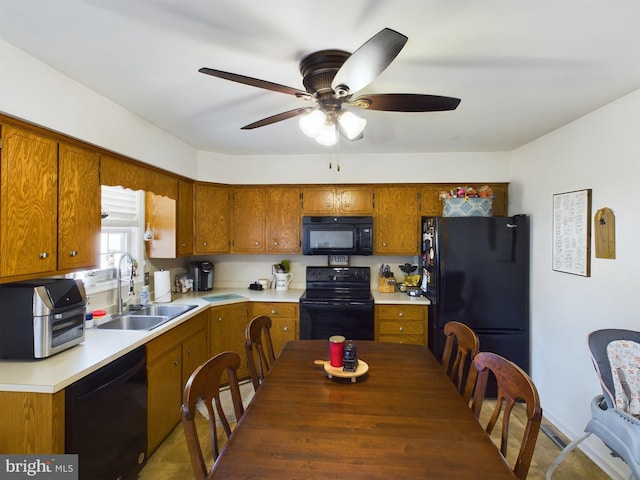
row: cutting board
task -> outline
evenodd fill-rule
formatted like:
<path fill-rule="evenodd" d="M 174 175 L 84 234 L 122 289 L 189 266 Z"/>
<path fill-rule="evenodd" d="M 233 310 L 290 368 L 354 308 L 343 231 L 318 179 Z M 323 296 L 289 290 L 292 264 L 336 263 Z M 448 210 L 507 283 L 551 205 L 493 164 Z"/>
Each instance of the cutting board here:
<path fill-rule="evenodd" d="M 332 377 L 343 378 L 350 378 L 352 383 L 355 383 L 357 378 L 363 375 L 369 371 L 369 367 L 367 363 L 359 359 L 358 361 L 358 365 L 355 371 L 344 371 L 342 367 L 335 367 L 331 366 L 330 361 L 320 360 L 315 360 L 315 365 L 322 365 L 327 376 L 331 379 Z"/>

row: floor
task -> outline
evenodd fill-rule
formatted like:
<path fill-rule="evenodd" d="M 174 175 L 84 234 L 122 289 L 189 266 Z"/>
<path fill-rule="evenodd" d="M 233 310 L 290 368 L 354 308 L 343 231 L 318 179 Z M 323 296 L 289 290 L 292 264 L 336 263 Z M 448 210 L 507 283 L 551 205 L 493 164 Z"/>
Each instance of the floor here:
<path fill-rule="evenodd" d="M 180 480 L 193 478 L 189 457 L 183 434 L 182 426 L 178 425 L 158 449 L 149 458 L 147 464 L 138 477 L 138 480 Z M 610 478 L 585 455 L 579 449 L 575 449 L 556 470 L 553 476 L 553 480 L 572 479 L 606 480 Z M 528 480 L 544 480 L 547 467 L 551 464 L 560 452 L 559 448 L 546 434 L 540 431 L 528 476 Z M 524 409 L 518 405 L 514 410 L 514 421 L 510 427 L 510 438 L 517 438 L 523 430 Z M 246 404 L 254 392 L 250 382 L 241 384 L 241 392 Z M 201 421 L 198 427 L 202 429 L 202 435 L 207 435 L 208 422 L 204 417 L 200 417 Z M 517 453 L 517 448 L 509 448 L 508 457 Z M 483 407 L 483 414 L 491 409 Z M 542 422 L 550 425 L 547 420 Z M 563 440 L 568 441 L 560 435 Z"/>

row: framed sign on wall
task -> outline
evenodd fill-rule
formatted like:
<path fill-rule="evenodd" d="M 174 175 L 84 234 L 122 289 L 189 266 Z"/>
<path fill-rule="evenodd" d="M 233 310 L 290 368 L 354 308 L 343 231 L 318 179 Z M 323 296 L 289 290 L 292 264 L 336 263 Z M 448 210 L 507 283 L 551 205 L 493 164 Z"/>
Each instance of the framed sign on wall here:
<path fill-rule="evenodd" d="M 553 196 L 553 221 L 552 244 L 552 268 L 556 271 L 590 277 L 591 229 L 591 188 L 577 191 L 555 194 Z"/>

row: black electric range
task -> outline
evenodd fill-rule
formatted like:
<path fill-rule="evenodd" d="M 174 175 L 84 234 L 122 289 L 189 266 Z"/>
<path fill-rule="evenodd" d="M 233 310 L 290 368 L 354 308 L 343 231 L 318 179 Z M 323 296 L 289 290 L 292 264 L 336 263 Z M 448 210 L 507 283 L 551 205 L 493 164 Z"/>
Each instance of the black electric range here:
<path fill-rule="evenodd" d="M 317 267 L 309 266 L 306 270 L 306 289 L 300 300 L 300 339 L 327 339 L 333 335 L 342 335 L 351 340 L 374 340 L 374 301 L 371 292 L 371 279 L 369 267 Z"/>

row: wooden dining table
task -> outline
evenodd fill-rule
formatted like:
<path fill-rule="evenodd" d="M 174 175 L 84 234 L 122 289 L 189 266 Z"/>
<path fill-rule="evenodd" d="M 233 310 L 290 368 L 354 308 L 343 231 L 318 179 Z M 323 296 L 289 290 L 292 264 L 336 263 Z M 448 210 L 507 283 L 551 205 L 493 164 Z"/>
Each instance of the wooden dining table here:
<path fill-rule="evenodd" d="M 214 479 L 386 479 L 514 479 L 512 471 L 454 387 L 431 352 L 425 346 L 367 341 L 355 341 L 358 357 L 368 365 L 368 372 L 355 380 L 327 377 L 323 365 L 315 365 L 314 360 L 329 360 L 329 342 L 324 340 L 301 340 L 287 343 L 249 405 L 215 464 Z"/>

